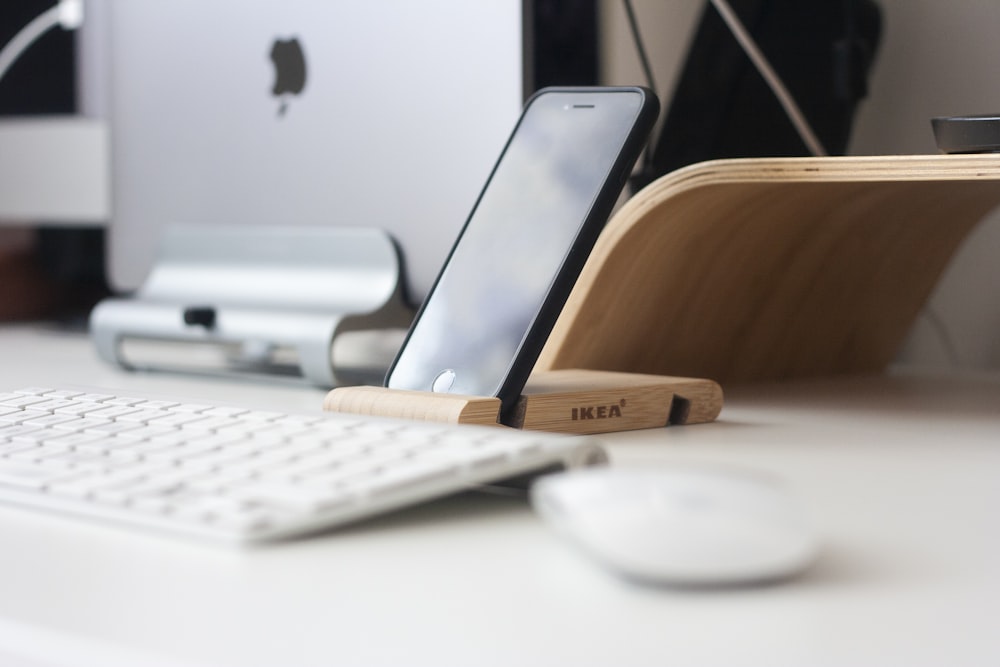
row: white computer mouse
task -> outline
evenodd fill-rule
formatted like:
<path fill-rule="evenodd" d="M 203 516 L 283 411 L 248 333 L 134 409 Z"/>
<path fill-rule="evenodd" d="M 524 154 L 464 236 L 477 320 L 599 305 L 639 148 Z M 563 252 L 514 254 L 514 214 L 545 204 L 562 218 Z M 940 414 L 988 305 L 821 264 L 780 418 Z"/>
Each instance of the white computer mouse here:
<path fill-rule="evenodd" d="M 765 475 L 714 467 L 683 467 L 648 469 L 608 467 L 587 469 L 542 477 L 531 488 L 532 507 L 553 527 L 605 565 L 630 578 L 655 583 L 693 586 L 742 584 L 787 578 L 803 570 L 818 555 L 818 541 L 800 506 L 785 487 Z"/>

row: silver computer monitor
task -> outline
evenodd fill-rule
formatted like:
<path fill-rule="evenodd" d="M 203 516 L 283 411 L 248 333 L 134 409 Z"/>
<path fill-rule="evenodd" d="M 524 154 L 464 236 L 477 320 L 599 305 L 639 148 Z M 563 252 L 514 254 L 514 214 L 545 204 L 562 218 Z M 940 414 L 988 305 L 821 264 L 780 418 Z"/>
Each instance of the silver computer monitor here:
<path fill-rule="evenodd" d="M 393 234 L 403 251 L 410 296 L 417 301 L 426 294 L 516 120 L 523 98 L 523 25 L 521 0 L 182 0 L 90 0 L 81 41 L 85 107 L 110 121 L 112 149 L 112 217 L 109 229 L 108 273 L 113 288 L 126 291 L 139 287 L 151 267 L 160 235 L 167 225 L 326 225 L 379 227 Z"/>

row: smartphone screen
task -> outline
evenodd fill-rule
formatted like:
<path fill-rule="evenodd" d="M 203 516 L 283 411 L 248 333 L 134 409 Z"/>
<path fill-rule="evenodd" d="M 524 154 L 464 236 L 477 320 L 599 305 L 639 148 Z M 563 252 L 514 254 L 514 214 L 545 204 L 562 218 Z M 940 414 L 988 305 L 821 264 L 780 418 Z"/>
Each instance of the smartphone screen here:
<path fill-rule="evenodd" d="M 529 100 L 519 121 L 388 374 L 385 386 L 392 388 L 500 397 L 506 409 L 518 397 L 545 341 L 644 144 L 657 112 L 657 103 L 651 92 L 640 88 L 545 89 Z"/>

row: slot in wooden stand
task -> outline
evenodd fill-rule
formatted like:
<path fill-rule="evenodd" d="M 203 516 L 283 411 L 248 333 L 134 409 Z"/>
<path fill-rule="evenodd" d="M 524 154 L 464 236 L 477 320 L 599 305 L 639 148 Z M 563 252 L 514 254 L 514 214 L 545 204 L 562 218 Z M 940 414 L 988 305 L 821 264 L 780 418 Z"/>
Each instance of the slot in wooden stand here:
<path fill-rule="evenodd" d="M 749 159 L 706 162 L 681 169 L 656 181 L 627 202 L 604 230 L 541 356 L 510 425 L 520 428 L 588 433 L 713 420 L 721 410 L 722 394 L 717 384 L 884 371 L 957 248 L 984 216 L 1000 204 L 1000 155 L 939 156 Z M 496 423 L 498 400 L 359 387 L 333 390 L 326 400 L 327 409 L 462 423 Z M 634 420 L 617 418 L 633 407 L 648 406 Z"/>

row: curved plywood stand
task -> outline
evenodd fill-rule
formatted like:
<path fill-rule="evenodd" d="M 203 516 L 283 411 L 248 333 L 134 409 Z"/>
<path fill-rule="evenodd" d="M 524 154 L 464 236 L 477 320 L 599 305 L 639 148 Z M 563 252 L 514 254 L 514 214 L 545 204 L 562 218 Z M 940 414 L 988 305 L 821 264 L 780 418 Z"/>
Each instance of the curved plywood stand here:
<path fill-rule="evenodd" d="M 939 156 L 725 160 L 694 165 L 663 177 L 630 199 L 607 225 L 535 369 L 583 368 L 708 378 L 724 383 L 880 371 L 889 363 L 954 252 L 977 223 L 1000 202 L 1000 156 Z"/>

